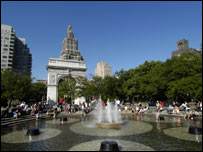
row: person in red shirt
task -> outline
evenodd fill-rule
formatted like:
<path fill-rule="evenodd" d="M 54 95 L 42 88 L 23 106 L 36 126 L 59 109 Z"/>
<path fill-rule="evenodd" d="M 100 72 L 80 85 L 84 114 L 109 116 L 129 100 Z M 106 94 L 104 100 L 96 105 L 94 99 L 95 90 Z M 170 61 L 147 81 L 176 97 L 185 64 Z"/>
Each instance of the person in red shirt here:
<path fill-rule="evenodd" d="M 62 107 L 63 103 L 63 98 L 60 98 L 59 101 L 59 105 L 62 112 L 63 109 Z"/>
<path fill-rule="evenodd" d="M 101 102 L 102 107 L 104 107 L 104 101 Z"/>
<path fill-rule="evenodd" d="M 59 100 L 59 104 L 62 104 L 63 102 L 63 98 L 60 98 Z"/>
<path fill-rule="evenodd" d="M 160 103 L 163 108 L 164 106 L 164 104 L 161 100 Z"/>
<path fill-rule="evenodd" d="M 160 102 L 160 106 L 161 104 L 160 111 L 162 111 L 164 110 L 164 104 L 161 100 Z"/>
<path fill-rule="evenodd" d="M 42 105 L 40 101 L 38 104 L 38 110 L 41 111 L 42 111 Z"/>

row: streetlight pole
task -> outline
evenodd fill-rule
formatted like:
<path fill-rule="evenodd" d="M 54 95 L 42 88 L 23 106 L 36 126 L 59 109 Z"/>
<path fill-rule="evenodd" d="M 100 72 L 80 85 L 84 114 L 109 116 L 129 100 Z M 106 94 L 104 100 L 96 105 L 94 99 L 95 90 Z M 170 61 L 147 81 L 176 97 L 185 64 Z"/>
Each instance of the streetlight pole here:
<path fill-rule="evenodd" d="M 72 88 L 70 84 L 70 112 L 72 112 L 72 108 L 71 110 L 72 104 Z M 71 81 L 71 73 L 72 69 L 70 69 L 69 72 L 69 77 Z M 70 82 L 69 81 L 69 83 L 70 83 Z"/>

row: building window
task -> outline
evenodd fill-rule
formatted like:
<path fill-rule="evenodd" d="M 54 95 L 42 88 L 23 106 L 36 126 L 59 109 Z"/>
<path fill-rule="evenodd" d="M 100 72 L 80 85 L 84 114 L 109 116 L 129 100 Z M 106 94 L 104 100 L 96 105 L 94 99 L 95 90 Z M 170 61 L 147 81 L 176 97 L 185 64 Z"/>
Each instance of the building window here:
<path fill-rule="evenodd" d="M 3 51 L 2 54 L 7 54 L 8 52 L 7 51 Z"/>
<path fill-rule="evenodd" d="M 5 33 L 6 33 L 10 34 L 10 30 L 6 29 L 5 28 Z"/>
<path fill-rule="evenodd" d="M 8 40 L 4 39 L 4 44 L 8 44 Z"/>
<path fill-rule="evenodd" d="M 9 37 L 9 33 L 5 33 L 5 35 L 4 33 L 5 37 Z"/>
<path fill-rule="evenodd" d="M 7 56 L 3 56 L 3 58 L 7 58 Z"/>
<path fill-rule="evenodd" d="M 6 68 L 6 64 L 2 64 L 1 67 Z"/>
<path fill-rule="evenodd" d="M 4 39 L 9 40 L 9 37 L 4 37 Z"/>
<path fill-rule="evenodd" d="M 7 63 L 7 60 L 2 60 L 3 63 Z"/>

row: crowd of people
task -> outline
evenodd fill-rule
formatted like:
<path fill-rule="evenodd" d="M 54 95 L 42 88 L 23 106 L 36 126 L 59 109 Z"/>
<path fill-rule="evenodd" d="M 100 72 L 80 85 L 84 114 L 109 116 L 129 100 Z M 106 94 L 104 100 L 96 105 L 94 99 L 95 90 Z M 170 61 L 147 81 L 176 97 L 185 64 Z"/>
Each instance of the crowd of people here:
<path fill-rule="evenodd" d="M 163 102 L 159 101 L 157 101 L 156 106 L 156 119 L 159 120 L 160 120 L 160 113 L 165 109 L 166 109 L 167 113 L 170 114 L 177 114 L 177 115 L 181 112 L 179 111 L 183 111 L 184 115 L 184 119 L 193 119 L 198 116 L 202 116 L 202 101 L 197 102 L 195 108 L 193 107 L 192 109 L 191 107 L 186 101 L 179 106 L 178 105 L 178 104 L 173 101 L 171 104 L 170 103 L 168 107 L 169 108 L 164 108 L 164 106 Z"/>
<path fill-rule="evenodd" d="M 124 110 L 127 112 L 129 110 L 133 113 L 135 113 L 137 115 L 142 115 L 142 113 L 143 113 L 149 109 L 149 108 L 148 104 L 144 106 L 143 105 L 140 101 L 139 103 L 135 104 L 137 103 L 131 105 L 129 108 L 127 105 L 125 105 Z"/>
<path fill-rule="evenodd" d="M 200 100 L 197 104 L 196 108 L 192 109 L 190 107 L 187 102 L 185 102 L 179 107 L 182 108 L 183 108 L 185 112 L 184 114 L 184 118 L 187 119 L 193 119 L 197 116 L 202 116 L 202 103 Z"/>
<path fill-rule="evenodd" d="M 48 101 L 38 102 L 29 105 L 27 104 L 23 101 L 14 106 L 13 105 L 10 109 L 7 105 L 7 107 L 1 106 L 1 118 L 10 118 L 12 117 L 16 119 L 23 116 L 28 115 L 35 115 L 37 120 L 40 117 L 41 113 L 45 113 L 49 116 L 54 118 L 60 113 L 63 111 L 65 111 L 70 115 L 75 112 L 80 111 L 85 115 L 86 114 L 92 110 L 91 101 L 90 103 L 84 102 L 79 105 L 74 105 L 74 103 L 67 102 L 67 100 L 63 100 L 63 98 L 60 98 L 58 103 L 51 105 Z"/>
<path fill-rule="evenodd" d="M 60 98 L 58 104 L 53 105 L 53 107 L 49 109 L 48 108 L 47 115 L 52 116 L 55 118 L 59 113 L 63 111 L 67 112 L 67 114 L 72 115 L 70 114 L 74 113 L 78 111 L 81 111 L 82 115 L 86 115 L 88 113 L 92 110 L 92 107 L 91 102 L 87 103 L 88 102 L 83 102 L 78 105 L 74 105 L 74 103 L 66 102 L 68 101 L 61 99 L 63 98 Z"/>
<path fill-rule="evenodd" d="M 29 115 L 36 115 L 37 120 L 40 115 L 40 113 L 44 112 L 44 110 L 45 110 L 47 106 L 46 102 L 40 102 L 29 105 L 27 104 L 23 101 L 22 102 L 14 106 L 9 108 L 8 106 L 6 107 L 1 106 L 1 118 L 8 118 L 13 117 L 17 119 L 18 118 L 22 116 Z"/>
<path fill-rule="evenodd" d="M 82 115 L 85 115 L 93 109 L 92 106 L 91 102 L 87 103 L 88 102 L 83 102 L 78 105 L 76 110 L 74 107 L 73 103 L 71 104 L 61 98 L 60 98 L 58 103 L 51 106 L 48 101 L 40 102 L 29 105 L 24 102 L 22 102 L 14 107 L 10 108 L 1 106 L 1 118 L 8 118 L 13 117 L 17 119 L 18 118 L 25 115 L 35 115 L 37 120 L 39 118 L 41 113 L 45 113 L 49 116 L 54 118 L 60 113 L 65 110 L 70 116 L 73 112 L 80 111 Z M 191 108 L 189 104 L 186 102 L 182 103 L 179 107 L 177 103 L 173 102 L 166 108 L 165 104 L 161 101 L 157 101 L 156 104 L 156 112 L 155 116 L 157 120 L 160 120 L 160 113 L 165 110 L 169 114 L 179 114 L 181 110 L 182 111 L 183 111 L 185 120 L 186 119 L 193 119 L 197 116 L 202 116 L 202 101 L 199 101 L 196 106 L 196 108 Z M 146 111 L 150 108 L 149 107 L 147 103 L 144 107 L 140 101 L 139 103 L 131 104 L 130 106 L 125 105 L 124 108 L 125 109 L 119 108 L 119 111 L 123 110 L 127 111 L 131 111 L 131 112 L 136 114 L 137 115 L 141 115 Z"/>

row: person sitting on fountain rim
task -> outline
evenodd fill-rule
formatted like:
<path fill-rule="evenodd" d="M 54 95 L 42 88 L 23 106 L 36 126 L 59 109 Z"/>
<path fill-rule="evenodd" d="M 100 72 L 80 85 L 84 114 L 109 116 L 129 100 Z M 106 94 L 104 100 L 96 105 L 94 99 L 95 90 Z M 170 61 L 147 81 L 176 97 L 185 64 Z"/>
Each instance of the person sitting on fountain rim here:
<path fill-rule="evenodd" d="M 198 112 L 196 110 L 192 110 L 191 115 L 190 114 L 189 119 L 194 120 L 195 117 L 200 116 Z"/>
<path fill-rule="evenodd" d="M 139 106 L 137 104 L 135 108 L 136 110 L 136 114 L 140 113 L 139 112 Z"/>
<path fill-rule="evenodd" d="M 140 109 L 141 107 L 142 109 L 142 103 L 140 101 L 138 105 Z"/>
<path fill-rule="evenodd" d="M 180 108 L 182 108 L 183 106 L 184 110 L 186 110 L 187 104 L 186 100 L 185 102 L 181 104 Z"/>
<path fill-rule="evenodd" d="M 13 112 L 13 117 L 17 119 L 19 117 L 20 117 L 21 114 L 20 113 L 18 109 L 17 110 Z"/>
<path fill-rule="evenodd" d="M 125 106 L 125 112 L 127 112 L 128 108 L 129 107 Z"/>
<path fill-rule="evenodd" d="M 175 114 L 179 114 L 179 108 L 176 104 L 175 107 Z"/>
<path fill-rule="evenodd" d="M 133 105 L 131 109 L 132 111 L 133 114 L 135 111 L 135 107 Z"/>
<path fill-rule="evenodd" d="M 161 104 L 159 104 L 160 108 L 160 112 L 164 111 L 164 106 L 165 106 L 163 102 L 162 101 L 158 102 Z"/>
<path fill-rule="evenodd" d="M 138 105 L 140 110 L 142 109 L 142 103 L 140 101 Z"/>
<path fill-rule="evenodd" d="M 198 112 L 202 112 L 202 101 L 198 101 L 197 105 L 195 110 Z"/>
<path fill-rule="evenodd" d="M 191 112 L 189 106 L 189 104 L 186 109 L 186 111 L 184 115 L 184 119 L 187 119 L 185 118 L 189 119 L 191 114 Z"/>
<path fill-rule="evenodd" d="M 141 115 L 142 115 L 143 111 L 143 108 L 139 108 L 139 110 L 138 114 Z"/>
<path fill-rule="evenodd" d="M 143 108 L 143 112 L 147 111 L 149 108 L 148 104 Z"/>

